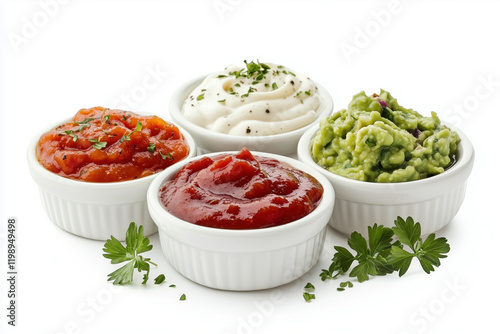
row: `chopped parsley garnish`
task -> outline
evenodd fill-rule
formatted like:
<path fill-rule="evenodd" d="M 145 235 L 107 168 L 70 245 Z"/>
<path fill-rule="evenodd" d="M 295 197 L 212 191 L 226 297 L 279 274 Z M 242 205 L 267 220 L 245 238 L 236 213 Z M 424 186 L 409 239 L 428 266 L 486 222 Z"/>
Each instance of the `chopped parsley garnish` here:
<path fill-rule="evenodd" d="M 76 124 L 80 126 L 79 130 L 77 131 L 82 131 L 83 128 L 90 126 L 90 122 L 96 118 L 86 118 L 82 121 L 78 122 L 75 121 Z"/>
<path fill-rule="evenodd" d="M 95 149 L 100 150 L 106 147 L 107 146 L 107 142 L 101 142 L 101 138 L 103 137 L 98 137 L 98 139 L 88 139 L 90 140 L 88 141 L 93 143 L 92 147 Z"/>
<path fill-rule="evenodd" d="M 245 59 L 244 61 L 246 67 L 238 71 L 229 72 L 229 75 L 235 76 L 235 78 L 245 77 L 248 78 L 254 78 L 257 83 L 266 77 L 265 76 L 270 68 L 269 66 L 263 63 L 251 61 L 249 64 Z"/>
<path fill-rule="evenodd" d="M 161 274 L 154 279 L 155 284 L 159 284 L 163 283 L 166 279 L 165 275 L 163 274 Z"/>
<path fill-rule="evenodd" d="M 303 297 L 306 302 L 310 302 L 311 300 L 315 299 L 315 294 L 314 294 L 307 292 L 303 292 Z"/>
<path fill-rule="evenodd" d="M 253 79 L 250 85 L 256 85 L 261 83 L 263 79 L 266 79 L 266 75 L 270 73 L 271 67 L 264 63 L 260 63 L 257 59 L 257 62 L 252 61 L 250 62 L 244 60 L 246 67 L 242 68 L 239 70 L 230 71 L 228 74 L 235 77 L 236 79 L 241 78 Z M 296 76 L 295 73 L 288 70 L 284 70 L 284 66 L 278 65 L 277 67 L 279 70 L 272 69 L 272 75 L 278 75 L 282 73 L 289 75 Z M 250 93 L 257 91 L 256 87 L 250 87 L 247 92 L 241 95 L 241 98 L 245 98 L 249 96 Z M 233 87 L 230 87 L 228 92 L 232 95 L 238 95 L 238 93 L 234 91 Z M 272 91 L 278 89 L 278 84 L 275 82 L 271 84 Z M 269 89 L 270 83 L 264 82 L 264 86 Z M 240 83 L 235 83 L 234 87 L 241 87 Z M 311 91 L 309 90 L 303 93 L 310 95 Z M 296 95 L 297 97 L 304 92 L 299 91 Z M 219 78 L 227 77 L 224 75 L 218 75 L 218 79 Z M 291 80 L 292 85 L 295 84 Z M 225 100 L 220 100 L 219 102 L 221 102 Z M 200 99 L 201 94 L 198 98 Z"/>
<path fill-rule="evenodd" d="M 75 135 L 73 130 L 72 130 L 68 130 L 63 132 L 68 135 L 72 138 L 73 142 L 75 142 L 78 140 L 78 136 L 76 134 Z"/>
<path fill-rule="evenodd" d="M 307 283 L 304 287 L 303 297 L 306 302 L 310 302 L 311 300 L 315 299 L 315 294 L 313 293 L 315 290 L 315 288 L 313 284 L 309 283 Z"/>
<path fill-rule="evenodd" d="M 337 291 L 344 291 L 346 287 L 351 288 L 353 287 L 353 283 L 350 281 L 340 282 L 338 289 L 337 287 Z"/>
<path fill-rule="evenodd" d="M 139 121 L 138 120 L 136 126 L 134 130 L 128 134 L 123 135 L 120 139 L 120 142 L 123 143 L 125 141 L 130 141 L 130 139 L 131 135 L 135 132 L 141 132 L 142 130 L 142 123 Z"/>
<path fill-rule="evenodd" d="M 120 142 L 123 143 L 125 141 L 130 141 L 130 137 L 133 132 L 131 132 L 131 133 L 123 135 L 120 139 Z"/>
<path fill-rule="evenodd" d="M 147 148 L 147 149 L 150 153 L 154 153 L 154 152 L 156 148 L 155 144 L 151 142 L 150 142 Z"/>
<path fill-rule="evenodd" d="M 255 91 L 254 88 L 250 87 L 249 88 L 246 94 L 241 95 L 242 99 L 244 97 L 248 97 L 250 93 L 254 92 Z"/>
<path fill-rule="evenodd" d="M 163 160 L 166 160 L 168 158 L 170 160 L 174 160 L 174 158 L 170 152 L 166 152 L 168 153 L 165 155 L 160 152 L 159 152 Z"/>

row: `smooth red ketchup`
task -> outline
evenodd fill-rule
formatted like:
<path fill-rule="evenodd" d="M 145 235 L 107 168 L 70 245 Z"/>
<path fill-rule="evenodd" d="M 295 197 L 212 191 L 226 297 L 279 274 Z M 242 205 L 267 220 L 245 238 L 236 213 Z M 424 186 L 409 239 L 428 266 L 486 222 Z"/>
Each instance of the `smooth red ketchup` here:
<path fill-rule="evenodd" d="M 228 229 L 256 229 L 282 225 L 300 219 L 314 210 L 320 202 L 323 192 L 323 187 L 314 177 L 287 164 L 271 158 L 251 155 L 253 154 L 245 148 L 236 154 L 222 154 L 211 157 L 204 157 L 186 164 L 177 174 L 174 179 L 165 182 L 159 190 L 160 200 L 167 211 L 179 218 L 192 223 L 209 227 Z"/>

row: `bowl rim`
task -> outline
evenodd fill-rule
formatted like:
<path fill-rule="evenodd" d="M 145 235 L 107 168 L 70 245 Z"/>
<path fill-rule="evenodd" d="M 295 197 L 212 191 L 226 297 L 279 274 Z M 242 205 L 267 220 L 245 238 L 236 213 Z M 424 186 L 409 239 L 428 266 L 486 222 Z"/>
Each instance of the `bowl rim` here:
<path fill-rule="evenodd" d="M 310 150 L 312 144 L 311 140 L 320 128 L 320 123 L 316 124 L 305 132 L 299 141 L 297 149 L 297 153 L 300 160 L 313 167 L 324 175 L 333 182 L 346 187 L 355 187 L 359 190 L 374 191 L 381 191 L 388 190 L 395 191 L 418 187 L 423 187 L 430 184 L 434 184 L 452 177 L 460 173 L 470 164 L 474 163 L 475 151 L 471 142 L 464 132 L 457 127 L 447 123 L 443 122 L 440 124 L 444 125 L 457 133 L 461 139 L 459 144 L 456 163 L 448 169 L 446 169 L 443 173 L 426 178 L 412 181 L 389 183 L 381 183 L 364 181 L 352 179 L 333 173 L 318 165 L 311 157 Z"/>
<path fill-rule="evenodd" d="M 182 112 L 182 106 L 184 102 L 195 87 L 202 83 L 204 79 L 213 73 L 211 73 L 191 79 L 182 83 L 173 93 L 169 105 L 169 113 L 174 120 L 189 130 L 200 136 L 210 137 L 214 137 L 230 141 L 237 141 L 243 139 L 253 141 L 262 140 L 266 138 L 271 138 L 274 140 L 286 139 L 302 135 L 306 130 L 323 118 L 331 114 L 333 110 L 333 100 L 330 93 L 320 84 L 314 80 L 314 83 L 318 89 L 321 100 L 321 110 L 314 121 L 300 128 L 287 132 L 278 134 L 249 136 L 242 136 L 223 133 L 207 129 L 192 122 L 185 118 Z"/>
<path fill-rule="evenodd" d="M 72 116 L 61 121 L 56 122 L 35 134 L 30 141 L 27 148 L 27 159 L 29 167 L 39 176 L 44 178 L 49 181 L 71 187 L 77 187 L 81 189 L 100 189 L 104 190 L 113 189 L 121 189 L 128 188 L 136 184 L 148 183 L 163 171 L 137 179 L 121 181 L 105 182 L 91 182 L 72 179 L 53 173 L 40 164 L 36 155 L 36 146 L 39 140 L 42 135 L 60 125 L 71 121 Z M 190 150 L 186 157 L 175 164 L 197 155 L 197 146 L 195 141 L 189 132 L 172 121 L 166 120 L 168 122 L 177 126 L 184 137 L 189 146 Z M 142 116 L 154 116 L 161 117 L 151 113 L 141 112 L 136 112 L 132 112 Z"/>
<path fill-rule="evenodd" d="M 225 237 L 229 238 L 242 237 L 246 238 L 251 237 L 266 237 L 278 235 L 283 235 L 283 232 L 290 229 L 300 228 L 305 225 L 312 219 L 313 222 L 317 221 L 317 216 L 319 216 L 332 205 L 332 210 L 335 197 L 335 192 L 329 180 L 320 173 L 308 166 L 302 162 L 292 158 L 276 154 L 258 151 L 250 151 L 252 155 L 273 158 L 291 165 L 313 176 L 320 182 L 324 189 L 322 199 L 316 208 L 311 212 L 305 216 L 289 223 L 265 228 L 253 229 L 231 229 L 217 228 L 199 225 L 186 221 L 175 216 L 166 210 L 160 202 L 158 194 L 159 189 L 167 179 L 172 179 L 183 166 L 190 162 L 195 161 L 204 157 L 209 157 L 224 154 L 235 154 L 239 151 L 223 151 L 219 152 L 213 152 L 186 159 L 162 171 L 149 187 L 147 195 L 147 200 L 150 208 L 161 214 L 163 218 L 159 223 L 154 218 L 152 213 L 153 219 L 158 226 L 159 230 L 163 230 L 168 224 L 178 228 L 194 233 L 201 233 L 207 236 Z M 328 222 L 323 223 L 326 226 Z"/>

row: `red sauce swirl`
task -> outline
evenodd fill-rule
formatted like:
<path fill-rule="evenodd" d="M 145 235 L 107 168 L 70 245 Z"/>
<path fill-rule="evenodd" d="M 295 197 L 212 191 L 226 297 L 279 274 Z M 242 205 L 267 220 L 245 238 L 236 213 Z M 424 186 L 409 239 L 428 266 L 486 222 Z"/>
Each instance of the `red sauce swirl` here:
<path fill-rule="evenodd" d="M 204 157 L 186 164 L 177 174 L 175 178 L 164 183 L 159 191 L 160 200 L 166 209 L 175 216 L 192 223 L 209 227 L 228 229 L 255 229 L 276 226 L 288 223 L 304 217 L 316 208 L 319 203 L 323 193 L 323 189 L 320 183 L 310 175 L 275 159 L 265 157 L 253 156 L 246 148 L 235 154 L 222 154 L 211 157 Z"/>
<path fill-rule="evenodd" d="M 113 182 L 131 180 L 154 174 L 187 157 L 189 150 L 189 146 L 177 127 L 156 116 L 143 116 L 131 112 L 119 110 L 112 110 L 100 107 L 95 107 L 88 109 L 82 109 L 73 117 L 72 121 L 62 125 L 42 135 L 36 146 L 36 154 L 39 161 L 45 168 L 63 177 L 90 182 Z"/>

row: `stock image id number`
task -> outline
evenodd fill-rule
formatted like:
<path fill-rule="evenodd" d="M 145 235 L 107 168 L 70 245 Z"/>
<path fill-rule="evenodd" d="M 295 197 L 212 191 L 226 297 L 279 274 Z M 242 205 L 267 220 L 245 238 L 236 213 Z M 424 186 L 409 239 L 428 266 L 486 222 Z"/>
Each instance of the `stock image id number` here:
<path fill-rule="evenodd" d="M 7 234 L 7 249 L 8 255 L 7 253 L 8 269 L 10 271 L 15 271 L 16 269 L 16 249 L 15 240 L 16 242 L 15 234 L 16 228 L 15 223 L 16 225 L 16 220 L 12 218 L 8 219 Z"/>

